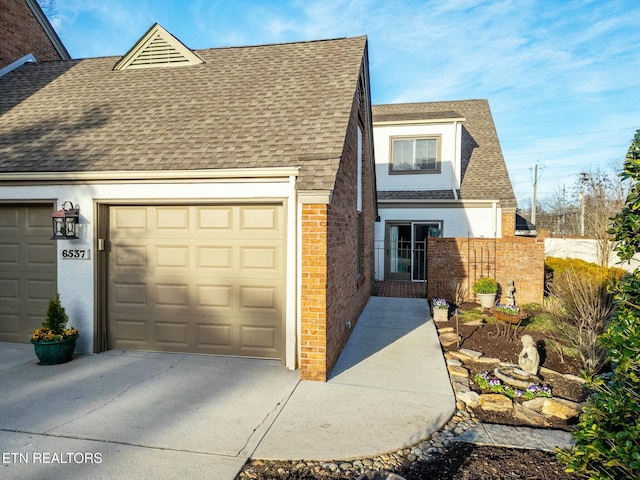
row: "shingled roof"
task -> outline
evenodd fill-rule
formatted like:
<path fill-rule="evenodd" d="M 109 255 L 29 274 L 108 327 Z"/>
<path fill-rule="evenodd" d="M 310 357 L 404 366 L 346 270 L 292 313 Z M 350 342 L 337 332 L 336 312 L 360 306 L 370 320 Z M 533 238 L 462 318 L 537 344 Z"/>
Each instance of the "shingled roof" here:
<path fill-rule="evenodd" d="M 301 166 L 298 188 L 329 190 L 333 188 L 360 73 L 366 53 L 366 36 L 319 41 L 201 50 L 194 51 L 205 63 L 180 67 L 148 68 L 113 71 L 121 56 L 27 64 L 0 78 L 0 172 L 46 172 L 161 170 L 182 170 Z"/>
<path fill-rule="evenodd" d="M 459 196 L 463 200 L 481 200 L 496 199 L 500 200 L 502 207 L 516 208 L 516 201 L 512 186 L 504 160 L 489 105 L 486 99 L 470 100 L 414 103 L 372 105 L 373 123 L 391 121 L 406 121 L 422 119 L 434 119 L 458 116 L 464 117 L 462 137 L 462 178 Z M 400 193 L 386 192 L 386 198 L 399 198 Z M 428 198 L 443 198 L 441 191 L 435 196 L 428 196 Z M 410 195 L 407 199 L 416 198 Z"/>

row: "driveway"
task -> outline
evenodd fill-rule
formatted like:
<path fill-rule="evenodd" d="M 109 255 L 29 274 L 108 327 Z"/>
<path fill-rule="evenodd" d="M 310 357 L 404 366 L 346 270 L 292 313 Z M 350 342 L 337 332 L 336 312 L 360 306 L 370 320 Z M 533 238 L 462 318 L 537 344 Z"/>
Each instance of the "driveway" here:
<path fill-rule="evenodd" d="M 81 355 L 65 365 L 37 366 L 31 345 L 0 343 L 0 448 L 2 452 L 0 478 L 18 479 L 33 478 L 128 478 L 145 479 L 194 478 L 233 479 L 248 458 L 328 460 L 369 456 L 392 450 L 420 441 L 442 426 L 454 411 L 455 402 L 433 324 L 428 318 L 426 300 L 371 297 L 328 383 L 300 382 L 298 372 L 283 368 L 278 361 L 229 357 L 122 351 L 111 351 L 96 355 Z"/>

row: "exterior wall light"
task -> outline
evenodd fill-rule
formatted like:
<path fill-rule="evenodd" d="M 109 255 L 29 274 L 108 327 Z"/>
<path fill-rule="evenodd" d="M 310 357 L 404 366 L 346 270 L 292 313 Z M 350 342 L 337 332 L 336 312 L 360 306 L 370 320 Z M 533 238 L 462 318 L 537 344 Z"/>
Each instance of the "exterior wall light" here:
<path fill-rule="evenodd" d="M 67 201 L 62 204 L 62 208 L 51 215 L 52 219 L 53 233 L 52 240 L 62 240 L 77 239 L 77 227 L 79 220 L 79 208 L 76 204 L 75 208 L 71 201 Z"/>

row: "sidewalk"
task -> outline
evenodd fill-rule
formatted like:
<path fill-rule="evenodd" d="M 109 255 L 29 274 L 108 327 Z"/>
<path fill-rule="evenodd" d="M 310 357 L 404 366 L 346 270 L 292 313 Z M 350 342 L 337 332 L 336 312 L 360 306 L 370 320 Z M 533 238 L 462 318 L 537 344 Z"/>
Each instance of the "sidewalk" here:
<path fill-rule="evenodd" d="M 455 410 L 455 401 L 433 322 L 428 321 L 427 300 L 371 297 L 327 384 L 299 381 L 299 372 L 287 370 L 278 361 L 215 356 L 119 351 L 115 350 L 96 355 L 81 355 L 65 365 L 37 366 L 32 345 L 0 343 L 0 449 L 3 453 L 0 478 L 93 479 L 131 478 L 156 480 L 181 478 L 233 480 L 248 458 L 328 460 L 371 456 L 414 444 L 442 427 Z"/>

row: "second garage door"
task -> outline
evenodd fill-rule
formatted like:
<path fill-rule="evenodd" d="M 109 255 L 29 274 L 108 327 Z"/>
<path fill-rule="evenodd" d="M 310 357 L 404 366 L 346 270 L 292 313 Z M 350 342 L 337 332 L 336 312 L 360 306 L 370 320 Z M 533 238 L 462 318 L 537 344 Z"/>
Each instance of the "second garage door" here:
<path fill-rule="evenodd" d="M 282 205 L 238 205 L 114 206 L 109 208 L 109 240 L 107 324 L 110 348 L 219 354 L 273 358 L 282 358 L 283 348 L 285 250 L 284 246 L 285 228 Z"/>

